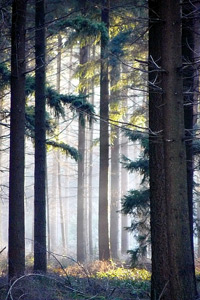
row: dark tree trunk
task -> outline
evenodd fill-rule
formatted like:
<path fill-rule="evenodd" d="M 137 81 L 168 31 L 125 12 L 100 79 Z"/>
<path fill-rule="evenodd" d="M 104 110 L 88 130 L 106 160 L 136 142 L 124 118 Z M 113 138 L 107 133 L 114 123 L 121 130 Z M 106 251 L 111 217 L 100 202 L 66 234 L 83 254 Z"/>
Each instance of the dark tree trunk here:
<path fill-rule="evenodd" d="M 167 232 L 166 207 L 165 194 L 164 154 L 164 147 L 162 138 L 163 122 L 163 104 L 161 86 L 161 74 L 160 70 L 161 60 L 161 38 L 158 39 L 161 35 L 160 4 L 160 0 L 150 0 L 149 3 L 149 78 L 149 126 L 150 130 L 149 145 L 149 157 L 150 179 L 150 193 L 151 215 L 151 230 L 152 252 L 152 272 L 151 299 L 158 299 L 163 292 L 162 300 L 170 300 L 170 293 L 168 281 L 169 279 L 169 266 L 167 261 L 168 255 Z"/>
<path fill-rule="evenodd" d="M 46 272 L 46 203 L 45 187 L 46 181 L 46 145 L 45 110 L 45 5 L 44 0 L 36 0 L 35 5 L 36 5 L 35 22 L 36 31 L 35 32 L 35 50 L 36 60 L 35 83 L 35 204 L 34 211 L 35 215 L 34 226 L 34 270 L 39 271 Z"/>
<path fill-rule="evenodd" d="M 22 0 L 18 1 L 14 0 L 12 6 L 12 33 L 11 37 L 12 41 L 11 50 L 11 116 L 10 123 L 11 121 L 10 136 L 10 157 L 9 190 L 9 242 L 8 259 L 9 269 L 8 271 L 9 281 L 14 277 L 22 275 L 25 269 L 25 251 L 24 228 L 24 145 L 25 123 L 25 35 L 26 13 L 26 0 Z"/>
<path fill-rule="evenodd" d="M 110 259 L 109 235 L 108 216 L 108 178 L 109 156 L 109 144 L 108 121 L 108 112 L 109 92 L 108 69 L 108 51 L 107 47 L 108 45 L 108 41 L 102 35 L 101 40 L 101 64 L 100 87 L 100 144 L 100 163 L 99 186 L 99 260 L 106 260 Z M 102 10 L 101 21 L 105 23 L 108 30 L 109 28 L 109 0 L 102 0 Z"/>
<path fill-rule="evenodd" d="M 162 68 L 164 69 L 162 81 L 163 92 L 164 130 L 164 150 L 165 172 L 165 192 L 167 211 L 168 254 L 169 260 L 168 262 L 170 270 L 169 284 L 171 295 L 170 299 L 177 300 L 191 300 L 195 298 L 196 293 L 194 275 L 194 267 L 190 235 L 189 210 L 188 206 L 187 187 L 186 158 L 185 146 L 183 96 L 183 82 L 181 68 L 182 68 L 181 33 L 181 6 L 179 0 L 161 0 L 161 17 L 163 22 L 162 31 Z"/>
<path fill-rule="evenodd" d="M 193 179 L 194 168 L 193 153 L 193 130 L 194 120 L 193 113 L 195 98 L 195 89 L 194 91 L 195 83 L 195 72 L 194 57 L 195 53 L 194 44 L 194 27 L 195 21 L 193 13 L 194 11 L 194 7 L 191 1 L 186 0 L 183 3 L 182 39 L 182 45 L 183 67 L 183 82 L 184 104 L 184 119 L 185 131 L 186 141 L 185 139 L 186 147 L 187 175 L 187 191 L 189 211 L 190 225 L 190 233 L 191 245 L 193 257 L 193 264 L 194 262 L 194 254 L 193 231 Z M 195 272 L 194 275 L 193 273 L 195 283 Z"/>

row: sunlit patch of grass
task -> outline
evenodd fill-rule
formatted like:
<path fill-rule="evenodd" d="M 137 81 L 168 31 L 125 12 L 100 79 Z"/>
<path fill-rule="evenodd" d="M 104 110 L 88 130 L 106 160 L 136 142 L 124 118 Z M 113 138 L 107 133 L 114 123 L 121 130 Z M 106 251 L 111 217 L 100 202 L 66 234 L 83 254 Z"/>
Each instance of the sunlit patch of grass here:
<path fill-rule="evenodd" d="M 120 267 L 118 268 L 109 270 L 105 272 L 97 272 L 97 274 L 96 274 L 98 278 L 105 278 L 119 280 L 140 280 L 150 280 L 151 274 L 147 270 L 143 269 L 128 269 Z"/>

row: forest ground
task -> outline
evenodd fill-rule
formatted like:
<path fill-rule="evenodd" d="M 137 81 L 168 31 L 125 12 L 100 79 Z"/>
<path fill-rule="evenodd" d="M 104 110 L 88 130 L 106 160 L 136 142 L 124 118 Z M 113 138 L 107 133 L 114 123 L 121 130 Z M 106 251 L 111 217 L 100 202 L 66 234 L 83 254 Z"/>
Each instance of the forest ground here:
<path fill-rule="evenodd" d="M 0 278 L 0 299 L 3 300 L 14 300 L 18 299 L 23 300 L 67 300 L 74 299 L 81 300 L 85 299 L 104 300 L 108 299 L 113 300 L 131 299 L 144 300 L 150 299 L 150 272 L 144 269 L 134 268 L 134 269 L 120 263 L 95 261 L 95 262 L 85 265 L 83 265 L 76 263 L 65 268 L 63 262 L 56 265 L 50 265 L 47 274 L 34 274 L 32 271 L 32 267 L 28 267 L 27 274 L 14 282 L 9 291 L 8 290 L 6 275 L 2 274 Z"/>
<path fill-rule="evenodd" d="M 5 262 L 0 265 L 0 270 L 2 273 L 0 277 L 0 300 L 70 300 L 74 299 L 81 300 L 85 299 L 102 300 L 130 300 L 134 299 L 139 300 L 150 300 L 150 281 L 151 273 L 146 269 L 150 269 L 148 264 L 145 268 L 131 268 L 130 265 L 124 264 L 120 262 L 116 263 L 112 261 L 108 262 L 103 262 L 97 261 L 84 265 L 73 262 L 73 264 L 66 266 L 66 261 L 57 261 L 57 264 L 53 263 L 49 265 L 47 274 L 34 274 L 32 270 L 32 258 L 29 258 L 27 266 L 27 273 L 23 276 L 15 281 L 13 283 L 9 290 L 8 289 Z M 197 283 L 200 287 L 200 261 L 197 261 L 196 266 Z"/>

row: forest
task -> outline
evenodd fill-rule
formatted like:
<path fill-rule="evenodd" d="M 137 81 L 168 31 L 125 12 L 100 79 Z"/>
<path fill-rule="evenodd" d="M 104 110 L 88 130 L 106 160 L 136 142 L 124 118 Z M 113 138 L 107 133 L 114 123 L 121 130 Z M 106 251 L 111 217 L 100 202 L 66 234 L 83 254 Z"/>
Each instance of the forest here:
<path fill-rule="evenodd" d="M 71 299 L 122 300 L 196 300 L 200 299 L 200 148 L 199 135 L 200 121 L 199 117 L 200 21 L 200 0 L 0 0 L 0 300 L 62 300 Z"/>

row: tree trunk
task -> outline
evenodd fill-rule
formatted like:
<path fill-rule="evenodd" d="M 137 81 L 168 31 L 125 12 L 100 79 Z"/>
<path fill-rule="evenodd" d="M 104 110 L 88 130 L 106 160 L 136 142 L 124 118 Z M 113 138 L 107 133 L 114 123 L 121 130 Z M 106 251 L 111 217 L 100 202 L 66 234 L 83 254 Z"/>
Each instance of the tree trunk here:
<path fill-rule="evenodd" d="M 36 5 L 35 22 L 36 29 L 35 34 L 35 50 L 36 60 L 35 83 L 35 190 L 35 204 L 34 211 L 35 215 L 34 228 L 34 270 L 39 271 L 46 272 L 46 201 L 45 189 L 46 179 L 46 145 L 45 110 L 45 5 L 44 0 L 36 0 L 35 5 Z"/>
<path fill-rule="evenodd" d="M 25 57 L 25 36 L 26 14 L 26 0 L 22 0 L 18 1 L 14 0 L 12 6 L 12 10 L 11 61 L 11 98 L 10 139 L 10 145 L 9 190 L 9 238 L 8 261 L 9 266 L 8 275 L 9 281 L 14 277 L 22 275 L 25 269 L 25 250 L 24 227 L 24 149 L 25 121 L 25 70 L 26 66 Z"/>
<path fill-rule="evenodd" d="M 119 152 L 119 127 L 115 126 L 116 125 L 111 125 L 111 197 L 110 220 L 110 238 L 111 256 L 114 260 L 119 258 L 119 197 L 120 193 L 119 186 L 119 159 L 120 161 Z M 110 110 L 114 117 L 118 113 L 119 99 L 119 91 L 112 91 L 112 87 L 116 85 L 120 78 L 120 65 L 117 59 L 113 58 L 111 62 L 111 83 Z"/>
<path fill-rule="evenodd" d="M 151 230 L 152 252 L 152 267 L 151 290 L 151 299 L 158 299 L 162 294 L 162 300 L 171 300 L 168 280 L 170 272 L 167 260 L 168 256 L 167 229 L 165 190 L 164 158 L 164 148 L 162 139 L 163 121 L 163 104 L 161 88 L 161 74 L 160 70 L 161 60 L 161 38 L 157 39 L 161 36 L 160 5 L 160 0 L 155 1 L 151 0 L 149 2 L 149 126 L 150 130 L 149 143 L 149 158 L 150 180 L 150 194 L 151 216 Z"/>
<path fill-rule="evenodd" d="M 86 209 L 85 200 L 86 202 L 85 193 L 85 125 L 83 125 L 82 118 L 83 120 L 84 116 L 80 116 L 79 119 L 79 123 L 78 146 L 78 150 L 80 154 L 80 158 L 78 162 L 78 193 L 77 216 L 77 261 L 82 262 L 86 261 Z M 80 64 L 83 65 L 88 61 L 88 46 L 85 46 L 80 48 Z M 86 94 L 86 88 L 81 92 L 85 94 Z M 81 77 L 80 80 L 81 82 Z"/>
<path fill-rule="evenodd" d="M 92 218 L 93 214 L 93 172 L 93 133 L 94 127 L 92 122 L 89 134 L 89 172 L 88 177 L 89 175 L 88 191 L 89 211 L 89 248 L 90 258 L 92 258 L 93 254 L 93 222 Z M 94 79 L 92 79 L 92 83 L 91 92 L 92 96 L 91 97 L 91 104 L 94 105 Z M 94 47 L 93 45 L 92 52 L 93 59 L 95 59 L 95 45 Z"/>
<path fill-rule="evenodd" d="M 109 92 L 108 69 L 108 41 L 102 35 L 101 40 L 101 64 L 100 87 L 100 163 L 99 186 L 99 260 L 109 260 L 110 258 L 109 236 L 108 217 L 108 179 L 109 157 L 109 144 L 108 121 L 108 112 Z M 109 0 L 102 0 L 102 9 L 101 20 L 109 31 Z"/>
<path fill-rule="evenodd" d="M 64 223 L 65 217 L 63 205 L 62 190 L 62 177 L 61 173 L 60 156 L 60 152 L 58 149 L 57 153 L 57 157 L 58 177 L 58 195 L 59 203 L 60 219 L 61 239 L 62 251 L 66 256 L 66 242 L 65 225 L 65 221 Z M 61 77 L 61 66 L 62 58 L 61 51 L 62 41 L 62 37 L 59 33 L 58 38 L 58 45 L 57 64 L 57 89 L 58 93 L 60 93 Z M 58 129 L 60 133 L 60 124 L 58 124 Z"/>
<path fill-rule="evenodd" d="M 194 275 L 194 269 L 190 233 L 189 210 L 188 206 L 187 187 L 186 159 L 184 125 L 183 96 L 182 62 L 181 39 L 181 8 L 179 0 L 169 0 L 167 1 L 161 0 L 161 18 L 163 22 L 162 31 L 162 68 L 164 69 L 162 81 L 163 93 L 163 113 L 164 131 L 163 135 L 164 141 L 165 182 L 165 192 L 167 211 L 168 254 L 169 260 L 168 262 L 170 270 L 169 284 L 171 295 L 170 299 L 177 300 L 190 300 L 194 299 L 196 295 Z"/>
<path fill-rule="evenodd" d="M 126 229 L 127 226 L 128 228 L 128 216 L 124 214 L 122 214 L 121 219 L 121 252 L 122 254 L 126 254 L 127 251 L 129 246 L 129 239 L 128 232 Z M 121 198 L 127 193 L 128 189 L 128 173 L 126 169 L 121 166 Z M 121 154 L 126 156 L 127 158 L 128 156 L 128 145 L 127 138 L 124 137 L 124 135 L 122 135 L 121 140 Z"/>
<path fill-rule="evenodd" d="M 121 253 L 125 255 L 127 251 L 129 246 L 129 236 L 128 231 L 124 228 L 128 227 L 128 215 L 122 214 L 121 217 Z M 127 193 L 128 189 L 128 173 L 126 169 L 121 166 L 121 198 Z M 128 143 L 127 139 L 122 132 L 121 137 L 121 155 L 126 155 L 124 156 L 128 157 Z M 127 89 L 123 91 L 123 95 L 124 99 L 123 102 L 123 107 L 128 107 L 128 89 L 126 88 Z M 123 74 L 128 72 L 127 67 L 128 66 L 122 65 L 122 70 Z M 124 122 L 128 122 L 128 115 L 126 111 L 126 114 L 123 119 Z"/>
<path fill-rule="evenodd" d="M 194 6 L 191 2 L 187 0 L 183 2 L 183 6 L 182 37 L 182 44 L 183 70 L 183 82 L 184 104 L 184 118 L 185 132 L 186 140 L 185 138 L 186 150 L 187 172 L 187 191 L 189 212 L 190 224 L 190 235 L 193 260 L 194 265 L 194 254 L 193 231 L 193 179 L 194 172 L 193 149 L 193 130 L 194 120 L 193 113 L 195 97 L 195 89 L 194 91 L 195 81 L 194 62 L 195 49 L 194 48 L 194 29 L 195 19 L 187 16 L 192 14 L 194 10 Z M 195 272 L 194 275 L 193 273 L 195 283 Z"/>

